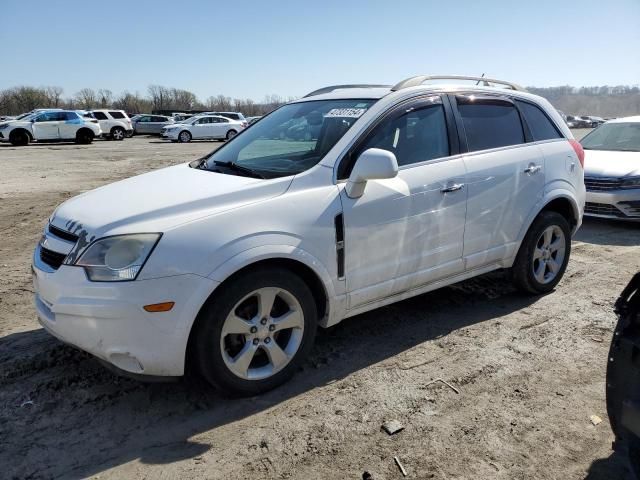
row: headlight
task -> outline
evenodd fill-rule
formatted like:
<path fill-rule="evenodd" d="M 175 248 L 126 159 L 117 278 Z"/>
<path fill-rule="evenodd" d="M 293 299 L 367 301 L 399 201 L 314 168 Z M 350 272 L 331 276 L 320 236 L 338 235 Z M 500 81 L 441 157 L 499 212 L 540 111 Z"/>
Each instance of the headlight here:
<path fill-rule="evenodd" d="M 622 187 L 625 188 L 640 188 L 640 176 L 636 176 L 634 177 L 630 177 L 622 180 Z"/>
<path fill-rule="evenodd" d="M 83 267 L 90 281 L 130 281 L 135 280 L 151 252 L 157 243 L 161 235 L 156 233 L 140 234 L 122 235 L 104 238 L 95 242 L 88 247 L 75 264 Z"/>

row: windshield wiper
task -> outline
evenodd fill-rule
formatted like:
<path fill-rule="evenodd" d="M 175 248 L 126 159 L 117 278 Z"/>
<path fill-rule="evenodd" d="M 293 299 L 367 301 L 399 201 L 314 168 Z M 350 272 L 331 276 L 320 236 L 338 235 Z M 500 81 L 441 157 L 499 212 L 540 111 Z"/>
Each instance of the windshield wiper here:
<path fill-rule="evenodd" d="M 214 161 L 215 165 L 226 167 L 232 170 L 252 176 L 256 178 L 265 179 L 266 177 L 262 174 L 255 170 L 247 167 L 241 166 L 233 162 Z"/>

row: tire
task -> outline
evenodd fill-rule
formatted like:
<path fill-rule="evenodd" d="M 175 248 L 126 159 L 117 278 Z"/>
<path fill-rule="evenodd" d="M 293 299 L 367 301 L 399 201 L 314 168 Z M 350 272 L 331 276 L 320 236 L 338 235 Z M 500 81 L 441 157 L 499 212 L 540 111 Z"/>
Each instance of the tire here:
<path fill-rule="evenodd" d="M 178 136 L 178 141 L 181 143 L 187 143 L 191 141 L 192 137 L 192 136 L 189 131 L 184 130 L 183 132 L 182 130 Z"/>
<path fill-rule="evenodd" d="M 541 294 L 551 292 L 561 279 L 566 269 L 570 255 L 571 247 L 571 237 L 570 227 L 565 217 L 556 212 L 550 211 L 544 211 L 539 214 L 530 227 L 521 245 L 512 268 L 512 277 L 515 284 L 521 291 L 534 294 Z"/>
<path fill-rule="evenodd" d="M 91 144 L 94 138 L 94 135 L 92 131 L 86 129 L 82 129 L 77 132 L 76 137 L 76 143 L 81 144 Z"/>
<path fill-rule="evenodd" d="M 228 131 L 226 135 L 226 140 L 228 141 L 235 137 L 236 136 L 238 132 L 235 130 L 232 129 Z"/>
<path fill-rule="evenodd" d="M 9 137 L 10 143 L 14 146 L 25 146 L 29 144 L 30 138 L 29 134 L 24 130 L 23 129 L 12 131 Z"/>
<path fill-rule="evenodd" d="M 125 137 L 125 131 L 123 128 L 119 127 L 113 127 L 110 133 L 111 139 L 118 141 L 122 141 Z"/>
<path fill-rule="evenodd" d="M 134 132 L 132 131 L 130 132 L 126 132 L 125 135 L 126 138 L 132 138 L 134 134 Z"/>
<path fill-rule="evenodd" d="M 317 313 L 315 301 L 309 288 L 301 278 L 289 271 L 278 268 L 261 268 L 234 279 L 208 300 L 198 317 L 192 339 L 195 359 L 204 378 L 223 393 L 238 396 L 251 396 L 273 389 L 290 379 L 313 345 L 317 327 Z M 278 329 L 278 319 L 288 318 L 286 326 L 280 322 L 282 328 Z M 259 308 L 261 297 L 267 308 Z"/>

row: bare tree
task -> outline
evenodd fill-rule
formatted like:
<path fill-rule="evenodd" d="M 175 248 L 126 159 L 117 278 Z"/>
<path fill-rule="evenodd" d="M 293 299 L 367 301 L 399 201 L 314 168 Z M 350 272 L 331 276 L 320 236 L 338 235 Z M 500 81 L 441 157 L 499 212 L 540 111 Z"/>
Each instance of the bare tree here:
<path fill-rule="evenodd" d="M 90 88 L 84 88 L 75 94 L 75 100 L 80 107 L 80 108 L 89 110 L 96 107 L 98 103 L 96 92 Z"/>
<path fill-rule="evenodd" d="M 99 89 L 97 94 L 97 98 L 99 102 L 101 108 L 107 108 L 111 107 L 113 100 L 113 94 L 111 90 L 107 89 Z"/>

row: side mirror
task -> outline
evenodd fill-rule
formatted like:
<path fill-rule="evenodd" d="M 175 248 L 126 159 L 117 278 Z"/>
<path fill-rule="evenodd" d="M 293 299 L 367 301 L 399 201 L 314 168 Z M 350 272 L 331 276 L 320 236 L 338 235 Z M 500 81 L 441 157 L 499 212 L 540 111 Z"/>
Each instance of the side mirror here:
<path fill-rule="evenodd" d="M 346 193 L 351 198 L 358 198 L 363 195 L 367 180 L 388 179 L 396 177 L 398 172 L 398 166 L 396 156 L 391 152 L 386 150 L 374 148 L 370 148 L 361 153 L 356 161 L 348 180 L 346 187 Z"/>

